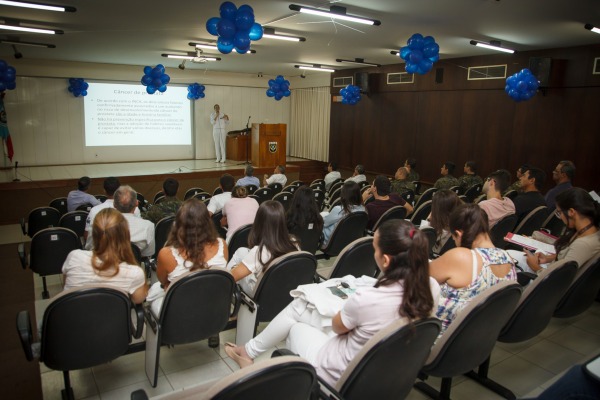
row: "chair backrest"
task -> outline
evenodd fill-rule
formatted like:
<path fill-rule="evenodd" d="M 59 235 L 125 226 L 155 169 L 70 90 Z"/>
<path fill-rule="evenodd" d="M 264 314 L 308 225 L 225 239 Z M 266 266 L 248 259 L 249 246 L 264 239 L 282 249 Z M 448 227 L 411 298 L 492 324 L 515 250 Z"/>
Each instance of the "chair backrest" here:
<path fill-rule="evenodd" d="M 211 198 L 212 196 L 210 193 L 206 192 L 197 192 L 193 197 L 201 201 L 203 201 Z"/>
<path fill-rule="evenodd" d="M 317 377 L 315 369 L 311 364 L 299 357 L 293 356 L 282 356 L 255 363 L 250 366 L 236 371 L 220 380 L 204 393 L 192 394 L 190 398 L 218 400 L 256 399 L 269 399 L 304 400 L 309 399 L 317 386 Z M 193 391 L 194 387 L 174 394 L 180 393 L 185 396 L 187 390 Z"/>
<path fill-rule="evenodd" d="M 296 180 L 292 182 L 289 184 L 297 187 L 299 187 L 305 185 L 305 183 L 300 180 Z"/>
<path fill-rule="evenodd" d="M 106 195 L 102 194 L 97 194 L 93 196 L 102 203 L 103 203 L 109 198 Z"/>
<path fill-rule="evenodd" d="M 434 247 L 437 240 L 437 234 L 434 228 L 429 226 L 428 227 L 420 228 L 421 230 L 426 236 L 428 240 L 429 244 L 429 257 L 432 258 L 434 257 L 433 251 L 433 247 Z"/>
<path fill-rule="evenodd" d="M 401 195 L 402 198 L 412 206 L 415 202 L 415 195 L 414 191 L 409 189 L 409 190 L 404 191 Z"/>
<path fill-rule="evenodd" d="M 339 188 L 341 188 L 343 184 L 343 180 L 341 178 L 337 178 L 339 179 L 334 180 L 328 190 L 328 194 L 330 197 L 332 193 Z"/>
<path fill-rule="evenodd" d="M 89 213 L 92 207 L 93 207 L 91 203 L 84 203 L 76 207 L 76 211 L 82 211 L 87 212 Z"/>
<path fill-rule="evenodd" d="M 548 215 L 548 208 L 545 206 L 541 206 L 536 208 L 526 215 L 513 231 L 513 233 L 521 235 L 531 236 L 534 231 L 539 230 L 542 226 Z"/>
<path fill-rule="evenodd" d="M 420 225 L 421 221 L 427 219 L 427 218 L 431 211 L 432 205 L 432 199 L 425 202 L 420 202 L 420 206 L 414 210 L 410 218 L 411 223 L 415 225 Z"/>
<path fill-rule="evenodd" d="M 368 216 L 366 212 L 360 211 L 356 212 L 352 212 L 344 216 L 339 222 L 332 233 L 330 239 L 325 248 L 320 249 L 322 252 L 330 256 L 337 256 L 348 244 L 357 239 L 364 236 L 364 232 L 368 222 Z"/>
<path fill-rule="evenodd" d="M 223 193 L 223 189 L 219 186 L 220 187 L 217 187 L 213 190 L 213 194 L 211 195 L 215 196 L 219 194 Z"/>
<path fill-rule="evenodd" d="M 253 194 L 259 187 L 257 185 L 251 184 L 250 185 L 246 185 L 246 187 L 248 194 Z"/>
<path fill-rule="evenodd" d="M 146 201 L 144 196 L 141 193 L 137 192 L 138 207 L 141 211 L 145 211 L 147 208 L 147 201 Z"/>
<path fill-rule="evenodd" d="M 186 191 L 184 197 L 184 201 L 190 198 L 195 197 L 195 195 L 199 193 L 206 192 L 205 190 L 199 187 L 192 187 Z"/>
<path fill-rule="evenodd" d="M 418 373 L 428 356 L 432 345 L 440 331 L 441 325 L 440 321 L 434 318 L 429 318 L 408 324 L 406 319 L 402 318 L 392 323 L 369 339 L 358 354 L 354 358 L 348 366 L 336 384 L 336 388 L 345 399 L 404 399 L 411 390 Z"/>
<path fill-rule="evenodd" d="M 272 190 L 273 194 L 274 195 L 282 191 L 282 187 L 284 187 L 279 183 L 275 182 L 268 185 L 268 187 Z"/>
<path fill-rule="evenodd" d="M 288 192 L 293 194 L 296 191 L 299 186 L 298 186 L 291 184 L 289 185 L 288 185 L 283 188 L 282 187 L 282 192 Z"/>
<path fill-rule="evenodd" d="M 433 196 L 433 195 L 438 189 L 432 187 L 424 191 L 420 196 L 414 206 L 415 210 L 416 209 L 421 206 L 421 205 L 427 201 L 432 200 Z"/>
<path fill-rule="evenodd" d="M 287 211 L 291 203 L 293 196 L 294 195 L 290 192 L 286 191 L 281 191 L 273 196 L 272 200 L 280 202 L 283 206 L 285 211 Z"/>
<path fill-rule="evenodd" d="M 506 197 L 512 200 L 518 195 L 518 191 L 516 190 L 510 190 L 504 193 L 504 197 Z"/>
<path fill-rule="evenodd" d="M 378 220 L 373 227 L 372 232 L 376 231 L 379 226 L 386 221 L 394 219 L 404 219 L 406 216 L 406 208 L 403 206 L 394 206 L 384 212 Z"/>
<path fill-rule="evenodd" d="M 560 318 L 568 318 L 578 315 L 589 308 L 595 300 L 598 294 L 600 287 L 600 256 L 597 256 L 580 267 L 572 283 L 558 304 L 553 316 Z"/>
<path fill-rule="evenodd" d="M 373 236 L 366 236 L 355 240 L 347 245 L 338 255 L 332 267 L 332 271 L 329 278 L 339 278 L 348 275 L 352 275 L 358 278 L 364 275 L 374 277 L 379 273 L 379 269 L 374 259 Z"/>
<path fill-rule="evenodd" d="M 313 194 L 319 210 L 322 210 L 325 199 L 325 193 L 323 190 L 319 189 L 314 189 L 313 187 Z"/>
<path fill-rule="evenodd" d="M 568 262 L 558 261 L 545 270 L 525 288 L 515 311 L 501 332 L 498 341 L 508 343 L 514 343 L 527 340 L 536 336 L 545 329 L 553 315 L 557 305 L 570 285 L 577 271 L 577 263 L 573 261 Z"/>
<path fill-rule="evenodd" d="M 258 201 L 260 205 L 263 201 L 271 200 L 273 197 L 274 193 L 272 189 L 270 188 L 258 188 L 260 189 L 256 190 L 253 194 L 258 197 Z"/>
<path fill-rule="evenodd" d="M 492 241 L 497 248 L 505 249 L 508 243 L 504 241 L 504 237 L 513 230 L 517 222 L 517 218 L 516 214 L 509 214 L 504 217 L 497 222 L 490 230 L 490 237 Z"/>
<path fill-rule="evenodd" d="M 325 185 L 324 181 L 320 180 L 316 180 L 312 183 L 310 184 L 310 188 L 314 190 L 318 190 L 317 189 L 322 191 L 325 192 Z"/>
<path fill-rule="evenodd" d="M 296 227 L 293 229 L 291 229 L 289 233 L 295 236 L 300 242 L 300 246 L 301 250 L 306 251 L 314 255 L 318 249 L 322 233 L 322 229 L 317 229 L 312 223 L 307 226 L 303 227 Z"/>
<path fill-rule="evenodd" d="M 186 274 L 172 282 L 166 291 L 160 315 L 160 321 L 162 332 L 162 344 L 176 345 L 195 342 L 217 334 L 226 326 L 229 318 L 231 304 L 235 288 L 235 282 L 229 272 L 219 269 L 211 269 L 191 272 Z"/>
<path fill-rule="evenodd" d="M 468 202 L 471 203 L 481 194 L 482 186 L 482 184 L 476 184 L 468 188 L 464 193 L 466 197 Z"/>
<path fill-rule="evenodd" d="M 419 181 L 415 181 L 411 182 L 415 185 L 415 194 L 418 195 L 420 194 L 421 184 L 421 182 Z"/>
<path fill-rule="evenodd" d="M 59 223 L 59 227 L 70 229 L 76 233 L 78 237 L 82 238 L 84 235 L 86 222 L 88 213 L 84 211 L 73 211 L 65 214 L 60 218 Z"/>
<path fill-rule="evenodd" d="M 35 234 L 31 241 L 29 265 L 32 271 L 42 276 L 57 274 L 61 274 L 63 264 L 67 256 L 72 250 L 81 249 L 82 245 L 80 238 L 70 229 L 57 227 L 55 228 L 47 228 L 42 230 Z"/>
<path fill-rule="evenodd" d="M 332 191 L 330 189 L 328 200 L 329 204 L 331 204 L 336 200 L 340 198 L 341 194 L 341 187 L 338 187 L 338 188 Z"/>
<path fill-rule="evenodd" d="M 519 284 L 513 281 L 502 281 L 484 291 L 470 300 L 468 304 L 463 308 L 432 348 L 431 353 L 422 371 L 427 374 L 440 377 L 450 377 L 463 374 L 482 364 L 489 356 L 495 344 L 501 329 L 506 323 L 514 311 L 521 295 L 521 289 Z"/>
<path fill-rule="evenodd" d="M 463 191 L 462 187 L 460 186 L 452 186 L 451 188 L 450 186 L 450 190 L 455 192 L 457 195 L 461 195 Z"/>
<path fill-rule="evenodd" d="M 226 237 L 226 233 L 225 229 L 221 226 L 221 222 L 220 222 L 223 217 L 222 209 L 212 215 L 211 218 L 216 228 L 218 233 L 221 238 L 225 238 Z"/>
<path fill-rule="evenodd" d="M 172 227 L 175 220 L 175 215 L 171 215 L 163 218 L 156 223 L 155 230 L 155 258 L 157 257 L 159 252 L 164 246 L 167 240 Z"/>
<path fill-rule="evenodd" d="M 132 242 L 130 242 L 131 249 L 135 259 L 138 265 L 141 265 L 143 259 L 140 248 L 134 243 Z"/>
<path fill-rule="evenodd" d="M 166 200 L 166 196 L 162 195 L 164 196 L 160 196 L 155 199 L 154 204 L 155 205 L 159 204 L 164 201 Z"/>
<path fill-rule="evenodd" d="M 247 224 L 238 228 L 232 235 L 229 241 L 228 248 L 229 257 L 231 258 L 238 248 L 243 247 L 248 247 L 248 240 L 249 234 L 252 228 L 252 224 Z"/>
<path fill-rule="evenodd" d="M 54 199 L 50 202 L 49 206 L 58 210 L 61 216 L 67 213 L 68 212 L 67 199 L 66 197 L 60 197 Z"/>
<path fill-rule="evenodd" d="M 126 353 L 132 336 L 131 321 L 131 302 L 127 293 L 115 289 L 104 287 L 87 287 L 67 291 L 60 294 L 51 301 L 44 313 L 41 338 L 41 359 L 49 368 L 66 371 L 87 368 L 108 362 Z"/>
<path fill-rule="evenodd" d="M 166 195 L 162 192 L 164 191 L 159 191 L 154 195 L 152 203 L 155 204 L 160 197 L 164 197 Z"/>
<path fill-rule="evenodd" d="M 290 294 L 291 290 L 296 289 L 299 285 L 312 283 L 316 271 L 317 261 L 313 254 L 303 251 L 295 251 L 274 259 L 258 282 L 254 296 L 254 301 L 259 305 L 256 321 L 261 322 L 270 321 L 293 300 Z"/>
<path fill-rule="evenodd" d="M 27 224 L 28 228 L 27 231 L 27 235 L 32 238 L 39 231 L 46 228 L 59 226 L 58 225 L 60 218 L 60 213 L 57 209 L 50 207 L 39 207 L 30 211 Z"/>
<path fill-rule="evenodd" d="M 329 211 L 330 211 L 336 206 L 341 205 L 341 198 L 339 197 L 333 201 L 329 203 Z"/>
<path fill-rule="evenodd" d="M 367 181 L 363 180 L 363 181 L 358 182 L 358 184 L 361 189 L 365 187 L 365 186 L 369 186 L 372 184 Z"/>
<path fill-rule="evenodd" d="M 561 219 L 556 216 L 554 212 L 550 212 L 548 216 L 542 225 L 542 227 L 548 230 L 551 235 L 558 237 L 562 235 L 566 227 L 564 223 Z"/>

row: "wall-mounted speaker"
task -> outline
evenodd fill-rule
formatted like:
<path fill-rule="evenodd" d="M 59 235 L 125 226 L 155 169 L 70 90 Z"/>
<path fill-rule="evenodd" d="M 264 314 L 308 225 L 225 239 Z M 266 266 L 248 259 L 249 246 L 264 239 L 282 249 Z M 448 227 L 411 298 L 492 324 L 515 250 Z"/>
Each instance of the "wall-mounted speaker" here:
<path fill-rule="evenodd" d="M 358 86 L 360 89 L 361 93 L 369 93 L 369 73 L 365 72 L 356 72 L 354 78 L 354 85 Z"/>
<path fill-rule="evenodd" d="M 444 68 L 439 67 L 441 68 L 436 68 L 435 78 L 435 82 L 436 84 L 440 84 L 443 83 L 444 69 Z"/>
<path fill-rule="evenodd" d="M 552 63 L 552 58 L 546 57 L 530 57 L 529 62 L 529 69 L 532 73 L 537 78 L 540 83 L 540 87 L 548 87 L 549 85 Z"/>

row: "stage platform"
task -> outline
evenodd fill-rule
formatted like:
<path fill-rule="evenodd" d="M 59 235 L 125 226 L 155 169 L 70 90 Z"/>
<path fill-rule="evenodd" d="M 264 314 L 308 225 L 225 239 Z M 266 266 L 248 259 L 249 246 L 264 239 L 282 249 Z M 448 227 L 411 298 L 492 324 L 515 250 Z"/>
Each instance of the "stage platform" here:
<path fill-rule="evenodd" d="M 182 198 L 186 190 L 193 187 L 200 187 L 211 193 L 219 184 L 219 177 L 224 173 L 230 173 L 236 180 L 244 176 L 245 162 L 229 161 L 223 164 L 208 160 L 181 160 L 123 163 L 91 164 L 52 166 L 18 167 L 16 174 L 14 168 L 0 171 L 0 224 L 13 224 L 18 222 L 21 217 L 26 217 L 32 208 L 48 205 L 51 200 L 58 197 L 66 197 L 69 191 L 76 189 L 77 181 L 81 176 L 88 176 L 93 179 L 89 194 L 104 194 L 102 185 L 105 177 L 112 176 L 118 177 L 122 184 L 129 184 L 151 202 L 157 191 L 162 190 L 162 182 L 168 177 L 174 177 L 180 182 L 179 197 Z M 297 158 L 287 156 L 286 173 L 289 182 L 299 179 L 309 183 L 315 179 L 324 177 L 326 162 Z M 273 167 L 255 167 L 255 175 L 262 181 L 263 174 L 273 174 Z M 13 181 L 16 177 L 20 181 Z"/>

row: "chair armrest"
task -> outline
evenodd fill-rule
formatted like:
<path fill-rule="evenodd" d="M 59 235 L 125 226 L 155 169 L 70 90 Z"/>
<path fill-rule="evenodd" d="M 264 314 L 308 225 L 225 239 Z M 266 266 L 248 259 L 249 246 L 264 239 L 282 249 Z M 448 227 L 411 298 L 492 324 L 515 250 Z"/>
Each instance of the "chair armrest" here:
<path fill-rule="evenodd" d="M 254 312 L 257 307 L 256 304 L 251 297 L 240 288 L 238 286 L 238 290 L 240 295 L 240 304 L 242 304 L 246 306 L 250 309 L 251 312 Z"/>
<path fill-rule="evenodd" d="M 25 251 L 25 243 L 20 243 L 18 246 L 18 253 L 22 268 L 25 269 L 27 268 L 28 264 L 27 259 L 27 255 Z"/>
<path fill-rule="evenodd" d="M 315 273 L 314 278 L 314 283 L 319 283 L 323 282 L 327 280 L 327 278 L 317 273 Z"/>
<path fill-rule="evenodd" d="M 318 380 L 319 388 L 319 399 L 337 399 L 342 400 L 343 398 L 341 394 L 334 388 L 322 379 L 321 377 L 317 376 Z"/>
<path fill-rule="evenodd" d="M 232 298 L 233 303 L 233 307 L 230 316 L 230 318 L 235 317 L 237 316 L 242 301 L 242 297 L 241 290 L 238 285 L 235 285 L 235 286 L 233 294 L 233 300 Z"/>
<path fill-rule="evenodd" d="M 154 315 L 149 304 L 148 305 L 144 310 L 144 318 L 149 329 L 152 329 L 155 333 L 157 332 L 158 322 L 158 317 Z"/>
<path fill-rule="evenodd" d="M 25 218 L 23 217 L 20 218 L 20 223 L 23 235 L 27 235 L 27 227 L 26 225 Z"/>
<path fill-rule="evenodd" d="M 33 333 L 30 319 L 29 312 L 25 310 L 26 311 L 20 311 L 17 315 L 17 331 L 19 335 L 22 346 L 27 360 L 31 362 L 34 358 L 32 347 L 33 343 Z"/>
<path fill-rule="evenodd" d="M 522 286 L 526 286 L 527 285 L 533 280 L 537 278 L 537 276 L 535 273 L 527 272 L 522 271 L 524 272 L 519 271 L 518 273 L 517 271 L 517 279 L 518 283 Z"/>
<path fill-rule="evenodd" d="M 279 357 L 284 356 L 299 356 L 299 355 L 286 348 L 281 348 L 283 349 L 278 349 L 273 351 L 271 355 L 271 358 Z"/>
<path fill-rule="evenodd" d="M 149 398 L 147 394 L 144 390 L 145 389 L 139 389 L 131 393 L 131 400 L 148 400 Z"/>
<path fill-rule="evenodd" d="M 133 337 L 137 339 L 141 337 L 142 335 L 144 323 L 144 309 L 142 304 L 132 304 L 132 312 L 133 310 L 132 316 L 133 320 L 132 321 L 132 325 Z"/>

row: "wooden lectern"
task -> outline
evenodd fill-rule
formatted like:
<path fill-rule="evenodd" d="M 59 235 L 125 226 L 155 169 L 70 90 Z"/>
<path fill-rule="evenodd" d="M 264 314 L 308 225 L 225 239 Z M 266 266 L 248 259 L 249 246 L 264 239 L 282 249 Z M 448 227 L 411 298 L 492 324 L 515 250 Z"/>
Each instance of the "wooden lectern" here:
<path fill-rule="evenodd" d="M 251 161 L 254 166 L 263 167 L 273 167 L 279 165 L 286 165 L 286 124 L 261 124 L 253 123 L 252 128 Z"/>

